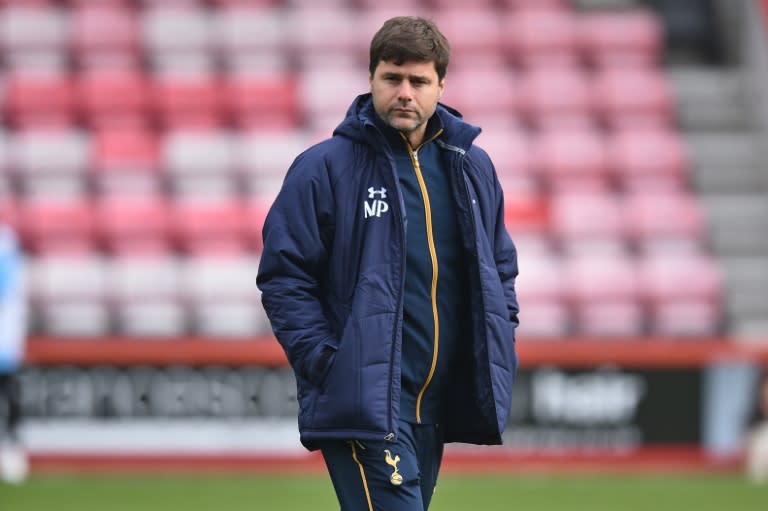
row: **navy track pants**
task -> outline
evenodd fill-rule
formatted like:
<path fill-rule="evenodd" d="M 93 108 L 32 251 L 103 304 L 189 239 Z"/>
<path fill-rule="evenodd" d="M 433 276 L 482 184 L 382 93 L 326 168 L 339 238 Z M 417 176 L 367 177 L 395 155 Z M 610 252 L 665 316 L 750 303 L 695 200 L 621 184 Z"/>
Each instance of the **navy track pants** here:
<path fill-rule="evenodd" d="M 443 453 L 443 437 L 438 424 L 416 424 L 400 421 L 397 442 L 377 441 L 326 441 L 321 444 L 321 450 L 339 501 L 341 511 L 427 511 L 435 488 Z"/>

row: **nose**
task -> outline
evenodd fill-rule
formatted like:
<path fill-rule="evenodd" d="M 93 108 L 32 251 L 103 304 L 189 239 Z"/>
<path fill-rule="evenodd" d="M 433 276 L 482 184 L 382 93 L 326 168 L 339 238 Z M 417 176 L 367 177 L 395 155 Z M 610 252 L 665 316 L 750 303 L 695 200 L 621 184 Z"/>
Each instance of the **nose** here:
<path fill-rule="evenodd" d="M 407 80 L 403 80 L 400 85 L 398 91 L 398 98 L 400 101 L 407 102 L 412 100 L 412 88 L 410 84 Z"/>

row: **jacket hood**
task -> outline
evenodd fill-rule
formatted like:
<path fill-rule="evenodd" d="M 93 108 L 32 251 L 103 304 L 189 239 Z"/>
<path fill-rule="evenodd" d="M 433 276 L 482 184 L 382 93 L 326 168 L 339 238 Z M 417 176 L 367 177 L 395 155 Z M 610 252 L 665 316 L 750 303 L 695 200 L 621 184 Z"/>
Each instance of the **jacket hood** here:
<path fill-rule="evenodd" d="M 333 132 L 334 136 L 339 135 L 376 146 L 380 146 L 381 138 L 374 122 L 376 114 L 373 104 L 371 92 L 358 95 L 348 109 L 344 119 Z M 444 131 L 444 140 L 449 144 L 468 151 L 476 137 L 480 134 L 482 129 L 464 121 L 461 113 L 452 107 L 439 103 L 435 112 L 441 119 Z"/>

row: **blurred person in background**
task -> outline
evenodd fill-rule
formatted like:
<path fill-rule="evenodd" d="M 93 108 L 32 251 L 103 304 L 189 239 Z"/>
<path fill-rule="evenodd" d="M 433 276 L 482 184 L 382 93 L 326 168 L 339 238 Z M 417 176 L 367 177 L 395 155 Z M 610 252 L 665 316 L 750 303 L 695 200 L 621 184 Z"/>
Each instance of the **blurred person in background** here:
<path fill-rule="evenodd" d="M 23 449 L 18 430 L 21 414 L 19 380 L 17 376 L 23 362 L 26 333 L 26 299 L 23 268 L 22 254 L 14 231 L 0 219 L 0 478 L 6 482 L 17 483 L 24 480 L 28 471 L 26 455 Z"/>
<path fill-rule="evenodd" d="M 750 422 L 746 446 L 746 467 L 748 476 L 752 481 L 760 483 L 768 483 L 768 370 L 764 370 L 759 380 L 757 389 L 755 409 Z"/>
<path fill-rule="evenodd" d="M 473 144 L 481 129 L 464 121 L 458 112 L 440 103 L 450 52 L 448 40 L 431 21 L 416 17 L 399 17 L 387 20 L 370 42 L 369 93 L 358 96 L 331 137 L 297 156 L 268 215 L 263 230 L 264 246 L 257 280 L 272 327 L 295 372 L 298 386 L 300 438 L 309 450 L 321 449 L 342 511 L 425 511 L 432 499 L 446 442 L 500 444 L 510 409 L 511 389 L 517 365 L 515 350 L 517 252 L 504 226 L 504 202 L 495 169 L 486 152 Z"/>

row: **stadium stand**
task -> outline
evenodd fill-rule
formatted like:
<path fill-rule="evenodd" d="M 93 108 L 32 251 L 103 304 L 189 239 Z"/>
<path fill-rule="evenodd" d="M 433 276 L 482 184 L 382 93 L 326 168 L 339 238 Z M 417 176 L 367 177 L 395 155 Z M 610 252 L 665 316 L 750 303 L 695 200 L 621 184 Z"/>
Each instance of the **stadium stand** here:
<path fill-rule="evenodd" d="M 89 181 L 94 192 L 99 194 L 126 193 L 131 194 L 140 193 L 159 194 L 163 188 L 163 181 L 160 170 L 160 141 L 153 130 L 137 125 L 96 128 L 91 131 L 92 142 L 88 165 L 89 173 Z"/>
<path fill-rule="evenodd" d="M 124 256 L 116 256 L 111 259 L 107 272 L 110 284 L 108 297 L 114 320 L 114 330 L 117 334 L 131 338 L 173 338 L 185 335 L 187 328 L 185 309 L 181 296 L 182 268 L 178 258 L 169 251 L 165 251 L 149 256 L 145 255 L 139 256 L 132 252 Z"/>
<path fill-rule="evenodd" d="M 667 27 L 655 11 L 631 1 L 629 8 L 581 10 L 567 0 L 489 0 L 471 3 L 451 0 L 392 0 L 385 6 L 371 0 L 254 0 L 101 1 L 70 0 L 58 2 L 5 1 L 0 8 L 0 39 L 4 79 L 0 190 L 4 210 L 13 212 L 33 261 L 33 293 L 41 313 L 31 321 L 35 333 L 62 336 L 112 334 L 133 337 L 209 336 L 244 337 L 269 333 L 254 283 L 264 214 L 293 158 L 311 142 L 329 135 L 355 95 L 366 91 L 367 39 L 386 17 L 408 10 L 432 15 L 450 37 L 455 49 L 444 100 L 486 129 L 479 140 L 495 160 L 506 196 L 508 228 L 521 247 L 520 297 L 527 310 L 520 334 L 536 338 L 574 333 L 598 336 L 637 336 L 649 334 L 715 335 L 727 327 L 721 270 L 714 257 L 710 218 L 698 197 L 689 142 L 678 119 L 681 106 L 677 79 L 663 67 Z M 699 285 L 676 287 L 681 278 Z M 103 279 L 116 283 L 107 292 Z"/>
<path fill-rule="evenodd" d="M 112 331 L 107 297 L 106 264 L 105 258 L 92 252 L 64 254 L 60 252 L 37 257 L 33 264 L 31 288 L 32 316 L 33 325 L 53 336 L 99 338 L 106 336 Z"/>

